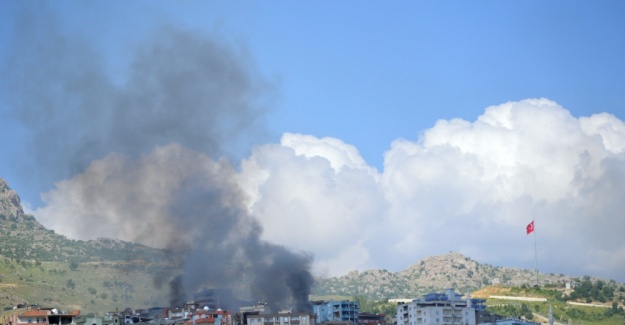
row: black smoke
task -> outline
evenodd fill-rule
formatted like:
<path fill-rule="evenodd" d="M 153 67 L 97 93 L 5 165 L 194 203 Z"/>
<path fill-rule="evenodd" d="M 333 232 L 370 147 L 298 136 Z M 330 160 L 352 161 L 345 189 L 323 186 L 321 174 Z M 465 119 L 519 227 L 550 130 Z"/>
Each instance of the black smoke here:
<path fill-rule="evenodd" d="M 312 282 L 310 267 L 313 259 L 309 254 L 292 252 L 285 248 L 261 240 L 262 226 L 247 211 L 247 198 L 238 186 L 236 170 L 230 160 L 244 152 L 263 134 L 263 118 L 273 98 L 272 86 L 257 74 L 246 51 L 211 35 L 168 27 L 156 28 L 150 39 L 137 46 L 124 78 L 108 76 L 106 67 L 111 65 L 86 40 L 74 37 L 45 12 L 45 8 L 37 8 L 42 14 L 26 10 L 10 47 L 9 61 L 3 64 L 6 79 L 2 90 L 11 108 L 11 115 L 29 130 L 30 147 L 19 160 L 31 162 L 23 176 L 31 179 L 34 186 L 44 187 L 63 179 L 46 197 L 71 195 L 78 215 L 58 215 L 48 224 L 64 224 L 66 228 L 55 230 L 89 238 L 111 236 L 168 249 L 183 257 L 182 272 L 155 276 L 155 284 L 170 283 L 170 303 L 178 304 L 200 288 L 215 286 L 234 286 L 249 282 L 250 298 L 269 302 L 280 308 L 293 301 L 297 310 L 310 311 L 308 296 Z"/>

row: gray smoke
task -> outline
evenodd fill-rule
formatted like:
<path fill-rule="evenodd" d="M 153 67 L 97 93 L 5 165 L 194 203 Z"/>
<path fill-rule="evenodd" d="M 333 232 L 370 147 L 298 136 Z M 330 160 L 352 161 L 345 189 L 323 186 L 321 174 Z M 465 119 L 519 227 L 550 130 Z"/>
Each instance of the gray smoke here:
<path fill-rule="evenodd" d="M 310 274 L 311 256 L 263 241 L 261 225 L 247 210 L 247 199 L 239 188 L 234 167 L 226 160 L 244 152 L 262 132 L 262 118 L 271 99 L 271 86 L 258 77 L 244 52 L 207 35 L 165 27 L 158 29 L 151 40 L 138 47 L 124 82 L 116 84 L 105 72 L 106 63 L 85 41 L 67 37 L 50 15 L 31 17 L 28 11 L 17 28 L 22 33 L 14 38 L 10 60 L 3 66 L 7 81 L 3 89 L 12 108 L 12 115 L 28 129 L 31 143 L 26 161 L 33 162 L 25 176 L 44 181 L 38 187 L 45 187 L 60 179 L 66 179 L 45 195 L 50 203 L 65 195 L 73 210 L 71 215 L 56 214 L 47 224 L 61 224 L 73 235 L 93 238 L 111 236 L 169 249 L 184 257 L 183 269 L 181 274 L 162 274 L 155 278 L 155 284 L 169 283 L 171 290 L 170 301 L 175 304 L 189 298 L 192 293 L 204 287 L 235 285 L 243 280 L 249 281 L 252 298 L 283 306 L 292 298 L 298 310 L 311 310 L 307 299 L 313 279 Z M 54 206 L 43 208 L 55 212 Z"/>
<path fill-rule="evenodd" d="M 209 154 L 213 157 L 234 156 L 249 148 L 253 140 L 262 135 L 262 117 L 271 100 L 271 87 L 253 72 L 253 67 L 244 50 L 236 51 L 223 42 L 205 35 L 163 27 L 156 31 L 151 41 L 138 46 L 122 85 L 115 84 L 105 72 L 106 62 L 83 41 L 65 37 L 50 16 L 24 17 L 23 25 L 17 28 L 21 33 L 15 37 L 9 62 L 5 65 L 6 91 L 13 114 L 30 130 L 32 142 L 28 154 L 34 158 L 34 167 L 46 166 L 36 178 L 46 178 L 45 188 L 49 188 L 50 182 L 69 177 L 83 170 L 92 161 L 112 152 L 134 155 L 150 152 L 155 146 L 175 143 Z"/>

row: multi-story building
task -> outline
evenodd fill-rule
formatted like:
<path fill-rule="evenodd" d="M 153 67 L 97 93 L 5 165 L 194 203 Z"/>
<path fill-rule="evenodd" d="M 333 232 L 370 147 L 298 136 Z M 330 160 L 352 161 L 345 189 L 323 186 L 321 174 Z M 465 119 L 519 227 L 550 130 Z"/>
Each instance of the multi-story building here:
<path fill-rule="evenodd" d="M 194 311 L 193 313 L 189 314 L 190 320 L 183 323 L 186 325 L 232 325 L 233 323 L 231 312 L 228 310 L 223 310 L 219 309 L 215 310 L 211 310 L 207 307 L 199 310 Z"/>
<path fill-rule="evenodd" d="M 73 310 L 72 312 L 68 313 L 54 309 L 30 309 L 21 314 L 17 315 L 14 320 L 10 320 L 13 325 L 28 324 L 63 325 L 76 325 L 76 320 L 80 315 L 80 310 Z"/>
<path fill-rule="evenodd" d="M 259 302 L 255 305 L 251 306 L 244 306 L 239 308 L 239 311 L 234 314 L 233 319 L 233 325 L 248 325 L 248 317 L 251 315 L 269 314 L 273 312 L 272 311 L 268 304 L 263 302 Z"/>
<path fill-rule="evenodd" d="M 485 309 L 485 299 L 470 299 L 462 300 L 460 294 L 456 294 L 454 289 L 448 289 L 443 293 L 433 293 L 427 294 L 422 298 L 413 300 L 412 302 L 398 305 L 396 319 L 398 325 L 477 325 L 476 312 Z"/>
<path fill-rule="evenodd" d="M 313 302 L 313 311 L 317 316 L 316 322 L 319 323 L 338 322 L 349 323 L 354 325 L 358 325 L 359 306 L 358 302 L 354 302 L 346 300 L 340 301 L 321 301 Z"/>
<path fill-rule="evenodd" d="M 285 313 L 269 314 L 247 315 L 247 324 L 250 325 L 315 325 L 316 314 L 312 313 L 294 313 L 289 312 Z"/>

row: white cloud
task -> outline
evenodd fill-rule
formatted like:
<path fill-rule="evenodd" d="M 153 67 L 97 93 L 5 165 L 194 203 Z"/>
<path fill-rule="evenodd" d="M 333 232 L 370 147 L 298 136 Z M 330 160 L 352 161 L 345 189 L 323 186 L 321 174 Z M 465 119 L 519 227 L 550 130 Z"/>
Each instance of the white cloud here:
<path fill-rule="evenodd" d="M 293 134 L 286 134 L 280 144 L 258 148 L 247 163 L 246 176 L 254 175 L 250 166 L 264 173 L 265 181 L 255 185 L 254 190 L 260 193 L 252 209 L 266 227 L 265 236 L 269 240 L 315 252 L 318 263 L 332 274 L 345 273 L 344 267 L 329 263 L 353 249 L 354 243 L 366 251 L 351 268 L 376 267 L 394 269 L 402 268 L 424 256 L 460 250 L 489 263 L 534 268 L 533 238 L 524 234 L 525 225 L 536 218 L 540 266 L 544 271 L 580 274 L 594 270 L 596 266 L 581 266 L 578 258 L 583 255 L 588 263 L 601 263 L 591 251 L 601 245 L 604 255 L 613 252 L 616 258 L 625 243 L 620 237 L 602 238 L 602 229 L 625 229 L 625 222 L 616 211 L 625 207 L 616 193 L 623 183 L 606 175 L 623 173 L 625 159 L 619 153 L 625 145 L 624 123 L 608 113 L 579 119 L 555 102 L 545 99 L 529 99 L 490 107 L 473 122 L 457 119 L 439 121 L 416 141 L 402 139 L 394 141 L 385 156 L 384 172 L 379 174 L 363 163 L 355 148 L 336 139 Z M 349 166 L 353 178 L 344 181 L 345 166 Z M 604 276 L 616 276 L 618 269 L 604 270 Z M 604 188 L 611 178 L 611 189 Z M 307 238 L 297 238 L 302 233 L 308 234 Z M 601 200 L 597 201 L 596 194 L 601 193 Z"/>
<path fill-rule="evenodd" d="M 581 117 L 580 121 L 582 129 L 587 135 L 599 137 L 604 145 L 605 149 L 613 153 L 619 153 L 625 151 L 625 144 L 623 140 L 625 137 L 625 123 L 617 118 L 613 115 L 606 113 L 599 114 L 596 114 L 590 117 Z"/>
<path fill-rule="evenodd" d="M 337 173 L 344 168 L 350 168 L 368 170 L 373 176 L 375 172 L 364 160 L 360 155 L 356 147 L 345 143 L 338 139 L 329 137 L 319 138 L 309 135 L 286 133 L 281 137 L 281 145 L 293 149 L 296 155 L 300 156 L 304 156 L 308 158 L 319 157 L 326 159 Z"/>
<path fill-rule="evenodd" d="M 243 161 L 236 179 L 249 197 L 248 208 L 264 227 L 263 238 L 296 250 L 308 251 L 315 254 L 315 271 L 325 275 L 341 275 L 352 269 L 381 268 L 398 271 L 425 256 L 458 251 L 488 264 L 534 268 L 534 237 L 525 235 L 525 225 L 535 218 L 540 271 L 581 275 L 590 273 L 623 281 L 622 268 L 625 257 L 625 237 L 621 233 L 625 226 L 625 199 L 625 123 L 608 113 L 578 118 L 556 103 L 546 99 L 530 99 L 488 107 L 474 122 L 457 119 L 439 121 L 416 141 L 401 139 L 394 141 L 385 156 L 384 171 L 380 172 L 365 163 L 355 147 L 334 138 L 318 138 L 309 135 L 285 134 L 280 143 L 256 147 L 250 157 Z M 55 224 L 56 231 L 63 231 L 71 221 L 61 217 L 62 213 L 77 217 L 107 208 L 80 206 L 80 199 L 73 199 L 82 189 L 73 188 L 69 179 L 47 195 L 49 206 L 35 213 L 46 213 L 46 220 L 63 220 L 64 225 Z M 88 172 L 97 174 L 99 164 L 93 163 Z M 115 155 L 107 168 L 117 168 Z M 206 172 L 199 167 L 190 172 Z"/>
<path fill-rule="evenodd" d="M 244 162 L 241 175 L 243 179 L 265 179 L 246 187 L 251 196 L 257 198 L 251 208 L 253 214 L 259 218 L 264 227 L 264 238 L 296 249 L 314 252 L 318 269 L 331 274 L 336 274 L 372 264 L 359 242 L 367 242 L 377 235 L 367 230 L 379 224 L 385 213 L 383 196 L 376 181 L 378 176 L 375 170 L 366 165 L 353 146 L 345 144 L 337 139 L 318 139 L 314 137 L 294 134 L 284 134 L 280 145 L 270 145 L 258 147 L 248 161 Z M 346 251 L 357 252 L 359 256 L 350 255 L 351 259 L 336 259 Z"/>

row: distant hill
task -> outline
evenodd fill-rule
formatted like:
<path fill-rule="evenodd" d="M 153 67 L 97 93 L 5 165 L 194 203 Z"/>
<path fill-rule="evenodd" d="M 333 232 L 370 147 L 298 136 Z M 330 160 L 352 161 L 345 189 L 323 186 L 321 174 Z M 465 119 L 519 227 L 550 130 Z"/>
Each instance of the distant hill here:
<path fill-rule="evenodd" d="M 427 257 L 419 261 L 405 270 L 397 272 L 390 272 L 386 270 L 370 270 L 359 272 L 353 271 L 344 276 L 325 279 L 317 279 L 317 283 L 314 293 L 320 295 L 362 295 L 370 299 L 401 298 L 414 298 L 433 291 L 442 291 L 447 288 L 455 288 L 457 292 L 464 293 L 477 290 L 489 285 L 498 284 L 508 286 L 533 285 L 536 280 L 535 270 L 495 266 L 480 263 L 459 253 L 452 252 L 443 255 Z M 539 283 L 544 284 L 558 284 L 563 286 L 571 277 L 561 274 L 539 274 Z"/>

